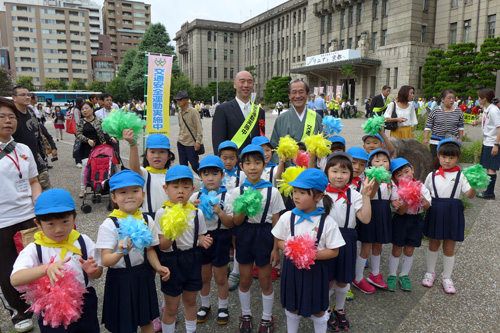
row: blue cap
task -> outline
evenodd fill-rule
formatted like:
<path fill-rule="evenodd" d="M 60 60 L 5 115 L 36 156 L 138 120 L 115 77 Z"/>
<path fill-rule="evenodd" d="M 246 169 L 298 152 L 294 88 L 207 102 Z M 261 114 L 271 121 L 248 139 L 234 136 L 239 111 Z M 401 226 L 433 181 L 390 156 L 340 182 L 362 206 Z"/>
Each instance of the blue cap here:
<path fill-rule="evenodd" d="M 184 165 L 175 165 L 168 170 L 166 174 L 165 181 L 168 182 L 173 181 L 179 179 L 184 179 L 184 178 L 193 180 L 193 174 L 190 168 Z"/>
<path fill-rule="evenodd" d="M 447 139 L 441 140 L 438 145 L 437 147 L 437 151 L 439 151 L 441 145 L 443 144 L 447 144 L 451 143 L 456 145 L 460 148 L 461 148 L 461 144 L 458 142 L 452 139 L 448 138 Z"/>
<path fill-rule="evenodd" d="M 216 167 L 221 169 L 222 170 L 224 169 L 224 165 L 223 162 L 220 157 L 213 155 L 207 155 L 207 156 L 203 158 L 200 162 L 199 166 L 199 170 L 209 167 Z"/>
<path fill-rule="evenodd" d="M 333 143 L 337 143 L 336 142 L 342 143 L 345 147 L 346 143 L 346 142 L 344 138 L 340 136 L 335 135 L 330 137 L 327 139 Z"/>
<path fill-rule="evenodd" d="M 56 188 L 52 188 L 40 194 L 37 199 L 35 205 L 35 215 L 43 215 L 53 213 L 59 213 L 72 211 L 76 209 L 74 200 L 69 192 L 63 189 Z"/>
<path fill-rule="evenodd" d="M 257 136 L 252 139 L 251 144 L 260 146 L 266 144 L 270 144 L 270 141 L 267 137 L 263 136 Z"/>
<path fill-rule="evenodd" d="M 158 149 L 170 149 L 170 143 L 169 139 L 166 135 L 162 134 L 152 134 L 147 137 L 146 144 L 146 150 L 147 148 Z"/>
<path fill-rule="evenodd" d="M 131 186 L 139 186 L 143 187 L 145 183 L 145 179 L 137 173 L 130 170 L 124 170 L 117 173 L 110 178 L 109 182 L 110 190 L 112 191 L 117 189 L 126 187 Z"/>
<path fill-rule="evenodd" d="M 329 154 L 327 158 L 327 164 L 329 160 L 334 157 L 343 157 L 347 159 L 352 163 L 352 156 L 350 154 L 343 152 L 336 152 Z"/>
<path fill-rule="evenodd" d="M 225 149 L 229 148 L 233 149 L 237 151 L 238 150 L 238 146 L 233 142 L 229 140 L 226 140 L 219 144 L 218 148 L 218 152 L 219 152 L 223 149 Z"/>
<path fill-rule="evenodd" d="M 348 149 L 346 153 L 351 155 L 353 159 L 359 159 L 363 160 L 368 161 L 368 155 L 364 149 L 360 147 L 350 147 L 352 148 Z"/>
<path fill-rule="evenodd" d="M 328 179 L 325 173 L 320 170 L 315 168 L 310 168 L 312 169 L 307 169 L 302 172 L 297 176 L 295 180 L 289 183 L 289 185 L 295 187 L 305 189 L 311 189 L 313 188 L 323 192 L 326 190 L 328 183 Z"/>
<path fill-rule="evenodd" d="M 381 138 L 380 134 L 375 134 L 377 135 L 365 135 L 362 137 L 362 141 L 365 142 L 366 139 L 370 137 L 375 137 L 379 139 L 383 144 L 384 142 L 384 141 L 382 137 Z"/>
<path fill-rule="evenodd" d="M 262 153 L 264 160 L 265 158 L 265 154 L 263 148 L 260 146 L 252 144 L 249 144 L 243 149 L 240 155 L 240 159 L 242 158 L 244 154 L 252 152 L 258 152 Z"/>
<path fill-rule="evenodd" d="M 402 158 L 397 158 L 392 161 L 391 160 L 390 168 L 390 172 L 393 173 L 400 168 L 407 165 L 411 165 L 406 159 Z"/>
<path fill-rule="evenodd" d="M 387 155 L 389 159 L 389 161 L 391 157 L 389 152 L 387 151 L 389 150 L 379 148 L 375 150 L 370 153 L 368 157 L 370 161 L 374 155 L 379 153 L 383 153 Z"/>

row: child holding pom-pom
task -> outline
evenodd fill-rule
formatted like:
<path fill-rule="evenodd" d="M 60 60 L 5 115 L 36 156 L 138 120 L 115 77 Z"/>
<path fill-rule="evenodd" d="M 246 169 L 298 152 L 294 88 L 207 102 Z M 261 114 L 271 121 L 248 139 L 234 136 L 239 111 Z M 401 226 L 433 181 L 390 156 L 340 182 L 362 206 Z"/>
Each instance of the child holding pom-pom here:
<path fill-rule="evenodd" d="M 364 149 L 360 147 L 352 147 L 347 150 L 347 154 L 352 155 L 353 177 L 350 187 L 354 190 L 361 192 L 362 187 L 365 176 L 364 172 L 366 168 L 368 161 L 368 155 Z"/>
<path fill-rule="evenodd" d="M 338 225 L 329 215 L 332 204 L 331 198 L 323 195 L 328 183 L 326 175 L 318 169 L 309 169 L 304 171 L 290 184 L 293 188 L 293 199 L 297 208 L 283 214 L 272 231 L 276 239 L 278 247 L 286 253 L 290 252 L 287 246 L 291 240 L 295 240 L 296 245 L 306 235 L 302 242 L 306 242 L 307 238 L 312 238 L 315 242 L 316 251 L 302 251 L 293 256 L 294 252 L 289 254 L 293 257 L 299 257 L 307 261 L 308 268 L 301 268 L 303 263 L 298 262 L 294 259 L 285 258 L 281 280 L 281 302 L 287 316 L 287 332 L 297 332 L 301 317 L 311 317 L 314 324 L 314 332 L 326 332 L 328 316 L 327 310 L 329 305 L 328 288 L 329 279 L 328 274 L 327 260 L 337 256 L 340 248 L 345 244 L 339 231 Z M 318 207 L 318 203 L 324 199 L 324 207 Z"/>
<path fill-rule="evenodd" d="M 384 129 L 375 135 L 368 134 L 363 136 L 362 139 L 363 143 L 363 147 L 369 155 L 373 151 L 377 149 L 387 149 L 391 156 L 393 155 L 395 150 L 394 146 L 390 140 L 386 135 Z"/>
<path fill-rule="evenodd" d="M 140 325 L 142 332 L 154 332 L 152 320 L 159 316 L 158 302 L 153 273 L 151 266 L 162 276 L 162 280 L 168 279 L 170 273 L 168 268 L 160 264 L 157 254 L 153 247 L 159 244 L 158 233 L 153 219 L 139 210 L 145 195 L 143 188 L 145 181 L 141 176 L 131 170 L 124 170 L 112 176 L 109 181 L 111 197 L 115 205 L 114 210 L 99 228 L 96 247 L 101 250 L 102 264 L 108 268 L 105 287 L 102 320 L 106 328 L 112 332 L 135 332 Z M 136 241 L 144 246 L 144 239 L 134 239 L 131 234 L 130 237 L 120 237 L 119 229 L 124 222 L 133 218 L 139 227 L 145 224 L 149 231 L 148 236 L 152 243 L 142 251 L 135 250 L 132 245 Z"/>
<path fill-rule="evenodd" d="M 183 302 L 187 333 L 192 333 L 196 331 L 197 312 L 196 307 L 196 298 L 203 285 L 202 278 L 202 262 L 198 246 L 208 249 L 211 245 L 213 240 L 207 230 L 203 213 L 188 201 L 194 191 L 192 171 L 186 165 L 176 165 L 168 170 L 165 179 L 165 190 L 170 200 L 165 202 L 163 208 L 157 211 L 155 221 L 162 232 L 160 236 L 161 263 L 172 271 L 169 281 L 161 281 L 161 289 L 164 295 L 165 307 L 162 318 L 162 332 L 171 333 L 175 332 L 175 318 L 180 304 L 181 296 Z"/>
<path fill-rule="evenodd" d="M 412 285 L 409 278 L 409 272 L 412 266 L 414 249 L 421 246 L 423 223 L 421 213 L 429 209 L 431 199 L 429 190 L 414 178 L 414 169 L 406 159 L 402 158 L 396 158 L 391 163 L 391 170 L 394 184 L 393 187 L 392 205 L 396 212 L 392 219 L 392 242 L 393 246 L 391 255 L 389 257 L 389 274 L 386 281 L 389 291 L 396 291 L 396 284 L 398 280 L 402 290 L 408 291 L 412 291 Z M 398 278 L 396 274 L 399 264 L 399 259 L 402 253 L 403 255 L 401 272 Z M 407 188 L 413 186 L 417 187 L 413 189 Z"/>
<path fill-rule="evenodd" d="M 464 207 L 461 200 L 463 192 L 469 198 L 473 198 L 477 193 L 470 185 L 457 164 L 461 153 L 459 143 L 451 139 L 440 140 L 437 150 L 437 156 L 436 160 L 439 164 L 439 170 L 431 172 L 427 177 L 424 184 L 430 192 L 432 198 L 431 205 L 425 216 L 423 234 L 429 238 L 429 248 L 427 254 L 427 271 L 421 284 L 427 287 L 432 287 L 436 278 L 435 268 L 439 249 L 443 239 L 443 270 L 441 281 L 445 293 L 452 294 L 456 293 L 451 276 L 453 270 L 455 258 L 454 254 L 455 243 L 463 241 L 465 229 Z"/>
<path fill-rule="evenodd" d="M 224 164 L 224 171 L 225 175 L 224 180 L 224 184 L 228 191 L 230 191 L 241 184 L 245 180 L 245 175 L 243 171 L 238 168 L 238 146 L 233 142 L 229 140 L 226 140 L 219 145 L 218 150 L 218 155 L 222 160 Z"/>
<path fill-rule="evenodd" d="M 75 304 L 79 304 L 82 300 L 78 299 L 72 299 L 66 295 L 51 295 L 59 299 L 52 300 L 55 304 L 47 304 L 50 300 L 35 299 L 32 309 L 38 301 L 45 307 L 40 311 L 34 310 L 39 316 L 38 321 L 41 332 L 58 332 L 63 330 L 63 324 L 68 331 L 81 332 L 99 332 L 99 323 L 97 315 L 97 295 L 93 287 L 94 281 L 102 275 L 102 268 L 100 264 L 100 257 L 93 242 L 88 236 L 81 234 L 73 229 L 76 214 L 74 200 L 66 190 L 53 188 L 43 193 L 38 198 L 35 205 L 35 222 L 41 231 L 35 234 L 35 241 L 22 250 L 14 264 L 11 280 L 12 286 L 28 288 L 28 294 L 30 286 L 23 286 L 34 282 L 41 283 L 43 278 L 47 276 L 52 287 L 63 281 L 66 270 L 70 270 L 76 273 L 77 288 L 82 288 L 83 296 L 83 305 L 74 307 Z M 40 298 L 49 298 L 54 290 L 51 291 Z M 54 313 L 54 306 L 62 313 Z M 64 299 L 67 303 L 63 304 Z"/>

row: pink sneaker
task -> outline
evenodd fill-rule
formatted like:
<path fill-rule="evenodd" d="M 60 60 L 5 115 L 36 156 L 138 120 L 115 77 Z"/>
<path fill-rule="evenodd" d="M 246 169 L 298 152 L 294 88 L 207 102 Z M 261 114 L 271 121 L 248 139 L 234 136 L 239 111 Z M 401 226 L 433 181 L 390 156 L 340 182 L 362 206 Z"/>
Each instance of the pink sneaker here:
<path fill-rule="evenodd" d="M 362 280 L 358 282 L 355 280 L 353 281 L 353 285 L 362 291 L 363 293 L 368 294 L 373 294 L 375 291 L 375 287 L 374 287 L 371 285 L 363 278 Z"/>
<path fill-rule="evenodd" d="M 162 327 L 161 322 L 159 318 L 157 318 L 153 320 L 154 330 L 154 332 L 160 332 L 162 331 Z"/>
<path fill-rule="evenodd" d="M 377 274 L 379 275 L 373 275 L 371 272 L 369 276 L 367 279 L 368 282 L 377 287 L 383 289 L 388 289 L 388 285 L 383 281 L 383 277 L 381 273 Z"/>
<path fill-rule="evenodd" d="M 422 280 L 422 285 L 430 288 L 431 287 L 433 286 L 436 276 L 437 275 L 433 272 L 427 272 L 424 277 L 423 282 Z"/>
<path fill-rule="evenodd" d="M 451 278 L 446 278 L 442 277 L 441 280 L 444 291 L 448 294 L 455 294 L 456 292 L 456 290 L 453 284 L 453 282 Z"/>

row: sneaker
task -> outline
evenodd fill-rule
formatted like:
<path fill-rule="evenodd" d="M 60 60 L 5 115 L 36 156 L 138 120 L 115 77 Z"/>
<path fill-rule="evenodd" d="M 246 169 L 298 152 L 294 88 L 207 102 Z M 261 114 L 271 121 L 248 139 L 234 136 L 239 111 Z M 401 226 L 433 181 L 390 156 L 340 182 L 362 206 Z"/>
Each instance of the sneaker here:
<path fill-rule="evenodd" d="M 352 300 L 354 299 L 354 295 L 351 290 L 350 288 L 347 293 L 346 298 L 348 300 Z"/>
<path fill-rule="evenodd" d="M 218 311 L 217 319 L 217 323 L 220 325 L 226 325 L 229 321 L 229 312 L 227 308 L 220 308 Z M 221 314 L 225 314 L 226 315 L 221 315 Z"/>
<path fill-rule="evenodd" d="M 451 278 L 446 278 L 442 277 L 441 280 L 444 291 L 448 294 L 455 294 L 456 292 L 453 282 Z"/>
<path fill-rule="evenodd" d="M 28 319 L 23 320 L 15 324 L 14 323 L 14 328 L 15 332 L 27 332 L 33 330 L 33 323 L 32 319 L 28 318 Z"/>
<path fill-rule="evenodd" d="M 202 323 L 206 321 L 210 312 L 211 312 L 211 306 L 209 307 L 207 307 L 201 306 L 197 313 L 197 321 L 198 323 Z"/>
<path fill-rule="evenodd" d="M 402 290 L 407 291 L 412 291 L 412 285 L 411 283 L 408 275 L 400 275 L 399 278 L 399 282 Z"/>
<path fill-rule="evenodd" d="M 367 279 L 368 282 L 377 287 L 383 289 L 388 289 L 388 288 L 387 284 L 383 281 L 383 277 L 381 273 L 377 274 L 379 275 L 373 275 L 371 272 L 369 276 Z"/>
<path fill-rule="evenodd" d="M 363 278 L 362 280 L 358 282 L 355 280 L 353 281 L 353 285 L 362 291 L 363 293 L 368 294 L 373 294 L 375 291 L 375 287 L 374 287 L 367 282 L 366 279 Z"/>
<path fill-rule="evenodd" d="M 154 332 L 162 332 L 162 327 L 161 322 L 159 318 L 157 318 L 153 320 Z"/>
<path fill-rule="evenodd" d="M 397 277 L 394 275 L 388 275 L 386 282 L 387 286 L 388 286 L 388 290 L 391 291 L 395 292 L 396 290 Z"/>
<path fill-rule="evenodd" d="M 82 168 L 82 164 L 81 163 L 77 163 L 76 166 L 78 168 Z"/>
<path fill-rule="evenodd" d="M 342 331 L 348 331 L 350 327 L 349 321 L 347 319 L 344 311 L 342 310 L 334 310 L 334 313 L 337 319 L 339 328 Z"/>
<path fill-rule="evenodd" d="M 272 268 L 271 277 L 272 281 L 274 281 L 280 277 L 281 276 L 281 272 L 279 268 Z"/>
<path fill-rule="evenodd" d="M 234 289 L 238 288 L 240 280 L 240 275 L 231 272 L 229 275 L 228 279 L 229 289 L 231 291 L 236 290 Z"/>
<path fill-rule="evenodd" d="M 274 332 L 275 328 L 274 318 L 272 316 L 271 320 L 267 320 L 261 319 L 260 324 L 259 333 L 270 333 Z"/>
<path fill-rule="evenodd" d="M 258 267 L 256 266 L 254 266 L 253 271 L 253 278 L 258 278 Z"/>
<path fill-rule="evenodd" d="M 430 288 L 431 287 L 433 286 L 436 276 L 437 275 L 433 272 L 427 272 L 424 277 L 423 282 L 422 280 L 422 285 Z"/>
<path fill-rule="evenodd" d="M 252 333 L 252 327 L 253 329 L 252 322 L 252 316 L 250 315 L 243 315 L 240 317 L 239 332 L 240 333 Z"/>
<path fill-rule="evenodd" d="M 334 313 L 334 311 L 330 311 L 330 315 L 328 320 L 327 323 L 327 327 L 328 331 L 335 332 L 341 331 L 340 330 L 340 329 L 338 321 L 336 316 Z"/>

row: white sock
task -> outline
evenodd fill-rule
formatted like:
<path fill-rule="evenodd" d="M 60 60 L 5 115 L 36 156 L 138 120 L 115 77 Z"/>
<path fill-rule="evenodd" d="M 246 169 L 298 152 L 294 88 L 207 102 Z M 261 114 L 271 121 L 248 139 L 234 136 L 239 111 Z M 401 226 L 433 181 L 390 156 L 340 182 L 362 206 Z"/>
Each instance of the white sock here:
<path fill-rule="evenodd" d="M 246 292 L 241 292 L 243 291 L 239 290 L 239 296 L 242 313 L 243 317 L 245 315 L 253 315 L 251 314 L 250 303 L 250 290 Z"/>
<path fill-rule="evenodd" d="M 218 308 L 221 309 L 227 309 L 228 307 L 228 299 L 224 300 L 223 300 L 219 298 L 218 301 Z M 218 316 L 225 317 L 229 316 L 226 313 L 222 312 L 218 314 Z"/>
<path fill-rule="evenodd" d="M 331 298 L 334 292 L 334 288 L 335 284 L 330 290 L 329 288 L 329 300 Z"/>
<path fill-rule="evenodd" d="M 270 321 L 272 318 L 272 311 L 274 300 L 274 291 L 269 295 L 265 296 L 262 292 L 262 296 L 263 310 L 262 319 Z"/>
<path fill-rule="evenodd" d="M 378 275 L 380 272 L 380 255 L 376 255 L 378 256 L 372 254 L 370 258 L 371 258 L 371 262 L 372 274 L 374 275 Z"/>
<path fill-rule="evenodd" d="M 455 259 L 455 256 L 448 257 L 448 256 L 443 255 L 443 272 L 442 276 L 445 278 L 451 278 L 452 273 L 453 271 Z"/>
<path fill-rule="evenodd" d="M 413 263 L 413 256 L 407 256 L 403 255 L 402 263 L 401 276 L 408 275 Z"/>
<path fill-rule="evenodd" d="M 391 254 L 390 253 L 389 260 L 389 275 L 396 275 L 399 264 L 400 257 L 395 257 Z"/>
<path fill-rule="evenodd" d="M 363 279 L 364 267 L 366 262 L 366 258 L 361 258 L 363 257 L 359 256 L 358 257 L 356 260 L 355 275 L 355 279 L 358 283 L 359 282 Z"/>
<path fill-rule="evenodd" d="M 233 261 L 233 268 L 232 273 L 235 274 L 240 274 L 239 268 L 239 264 L 237 260 L 236 259 L 236 250 L 234 250 Z"/>
<path fill-rule="evenodd" d="M 172 324 L 168 325 L 162 322 L 162 333 L 175 333 L 175 322 Z"/>
<path fill-rule="evenodd" d="M 325 333 L 327 329 L 327 322 L 330 314 L 326 311 L 325 310 L 325 315 L 321 317 L 311 316 L 314 326 L 314 332 L 317 333 Z"/>
<path fill-rule="evenodd" d="M 287 332 L 290 333 L 294 333 L 298 332 L 298 328 L 300 321 L 300 316 L 296 314 L 294 314 L 286 310 L 285 309 L 285 313 L 287 318 Z"/>
<path fill-rule="evenodd" d="M 336 295 L 336 310 L 343 310 L 344 308 L 345 303 L 348 290 L 349 290 L 349 285 L 348 285 L 344 287 L 340 287 L 335 284 L 334 287 Z"/>
<path fill-rule="evenodd" d="M 427 272 L 431 272 L 429 273 L 435 272 L 436 262 L 437 262 L 438 252 L 434 252 L 429 249 L 427 251 Z"/>
<path fill-rule="evenodd" d="M 202 296 L 200 293 L 201 303 L 203 307 L 205 307 L 209 308 L 210 306 L 210 294 L 206 295 L 208 296 Z"/>
<path fill-rule="evenodd" d="M 187 320 L 185 321 L 186 333 L 192 333 L 196 332 L 196 320 L 190 321 Z"/>

